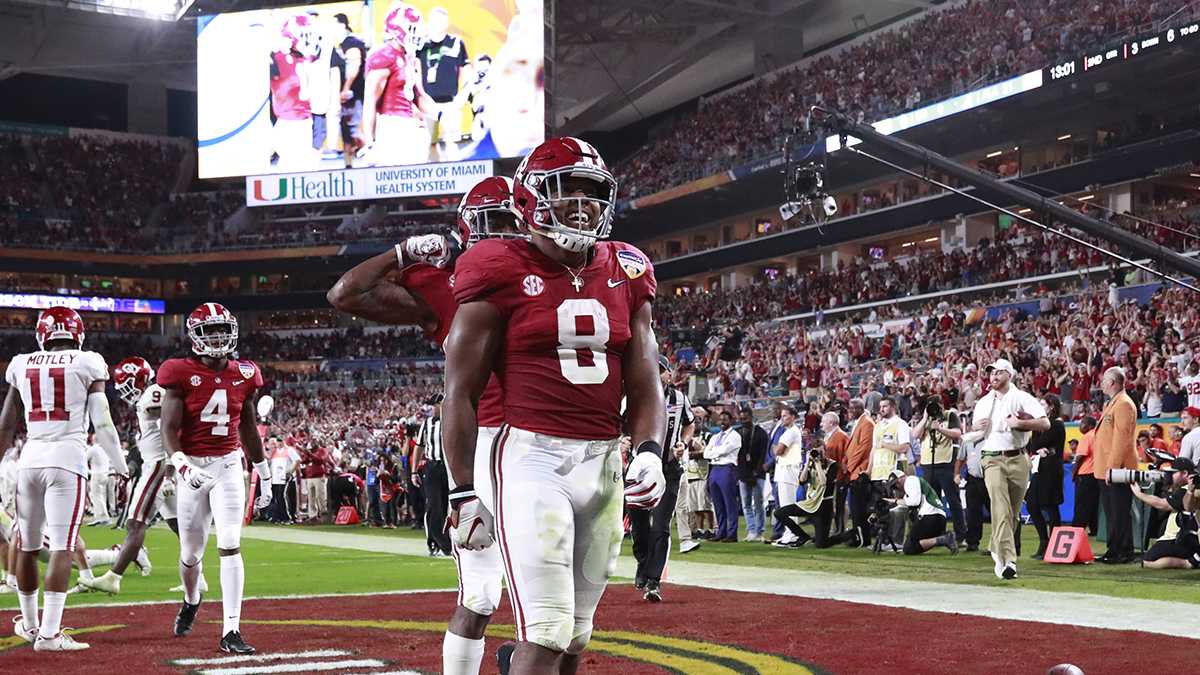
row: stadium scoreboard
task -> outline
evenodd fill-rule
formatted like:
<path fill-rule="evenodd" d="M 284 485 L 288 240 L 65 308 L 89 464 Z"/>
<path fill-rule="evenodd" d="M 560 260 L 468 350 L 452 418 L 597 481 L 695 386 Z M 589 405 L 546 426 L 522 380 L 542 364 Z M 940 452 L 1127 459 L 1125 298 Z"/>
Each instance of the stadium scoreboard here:
<path fill-rule="evenodd" d="M 1200 21 L 1193 21 L 1182 25 L 1169 27 L 1154 33 L 1126 40 L 1119 44 L 1088 52 L 1071 59 L 1060 61 L 1044 69 L 1044 79 L 1048 82 L 1056 82 L 1117 63 L 1127 62 L 1162 51 L 1174 45 L 1188 43 L 1200 40 Z"/>

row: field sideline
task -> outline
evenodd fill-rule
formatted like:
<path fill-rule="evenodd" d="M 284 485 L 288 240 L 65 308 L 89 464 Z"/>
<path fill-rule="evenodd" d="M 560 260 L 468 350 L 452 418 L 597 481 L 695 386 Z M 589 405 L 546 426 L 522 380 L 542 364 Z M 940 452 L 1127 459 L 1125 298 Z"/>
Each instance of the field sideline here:
<path fill-rule="evenodd" d="M 1191 573 L 1151 574 L 1135 566 L 1066 568 L 1027 561 L 1015 583 L 1000 583 L 980 554 L 936 552 L 919 557 L 877 556 L 854 550 L 782 550 L 753 543 L 709 545 L 669 563 L 664 603 L 646 604 L 628 581 L 634 563 L 626 543 L 616 577 L 598 611 L 594 638 L 584 661 L 584 673 L 681 673 L 697 675 L 913 672 L 956 674 L 966 672 L 1041 672 L 1061 661 L 1079 664 L 1087 672 L 1120 675 L 1193 654 L 1198 643 L 1177 636 L 1200 634 L 1194 606 L 1200 602 Z M 164 527 L 153 528 L 147 541 L 154 567 L 150 577 L 127 573 L 120 597 L 94 593 L 71 595 L 65 620 L 93 645 L 87 661 L 58 661 L 57 673 L 89 672 L 126 667 L 140 673 L 203 673 L 211 675 L 269 672 L 431 673 L 440 670 L 440 641 L 457 586 L 451 559 L 427 557 L 423 535 L 412 530 L 256 525 L 243 531 L 243 549 L 247 571 L 243 627 L 249 641 L 261 650 L 255 661 L 230 660 L 215 651 L 220 623 L 216 550 L 211 544 L 204 561 L 210 587 L 195 635 L 179 641 L 168 636 L 178 597 L 167 590 L 177 583 L 175 537 Z M 44 662 L 18 638 L 0 636 L 0 660 L 18 670 L 37 671 Z M 504 599 L 489 630 L 489 654 L 513 634 L 513 614 Z M 877 637 L 898 627 L 920 636 L 930 651 L 906 652 Z M 117 542 L 123 532 L 91 528 L 83 534 L 94 549 Z M 6 615 L 16 608 L 16 596 L 4 595 L 0 604 Z M 964 639 L 985 647 L 970 652 L 953 648 Z M 1022 635 L 1021 640 L 994 641 L 997 635 Z M 1094 649 L 1097 639 L 1112 647 L 1102 653 Z M 844 650 L 847 640 L 861 649 Z M 495 673 L 490 660 L 483 672 Z"/>
<path fill-rule="evenodd" d="M 1005 583 L 993 576 L 990 559 L 965 551 L 954 557 L 940 549 L 921 556 L 875 555 L 845 548 L 784 550 L 755 543 L 707 544 L 684 557 L 673 553 L 671 562 L 701 563 L 836 574 L 863 577 L 1073 593 L 1200 604 L 1200 590 L 1196 572 L 1184 570 L 1146 571 L 1135 565 L 1112 566 L 1096 565 L 1056 566 L 1025 559 L 1020 565 L 1020 578 L 1013 583 Z M 365 527 L 303 526 L 283 527 L 258 524 L 246 529 L 243 543 L 247 597 L 382 592 L 456 587 L 453 562 L 422 555 L 424 535 L 408 529 L 386 530 Z M 71 596 L 69 606 L 113 601 L 134 602 L 178 599 L 167 590 L 178 583 L 176 567 L 177 539 L 161 524 L 150 532 L 146 542 L 154 566 L 152 576 L 143 579 L 132 569 L 125 577 L 119 599 L 92 593 Z M 90 548 L 102 548 L 119 542 L 124 532 L 107 528 L 84 528 L 83 534 Z M 211 597 L 217 597 L 217 560 L 214 538 L 210 540 L 204 563 L 212 586 Z M 327 531 L 330 540 L 343 540 L 349 534 L 359 544 L 328 546 L 292 542 L 302 533 L 306 542 L 319 542 Z M 1023 528 L 1023 551 L 1033 551 L 1037 539 L 1031 528 Z M 15 595 L 2 595 L 0 601 L 1 609 L 16 609 Z M 628 540 L 622 550 L 622 563 L 633 559 Z M 406 543 L 400 554 L 394 546 L 382 546 L 390 540 Z M 1102 551 L 1104 543 L 1093 541 L 1093 550 Z M 263 541 L 277 533 L 284 541 Z M 379 547 L 368 544 L 379 537 Z"/>

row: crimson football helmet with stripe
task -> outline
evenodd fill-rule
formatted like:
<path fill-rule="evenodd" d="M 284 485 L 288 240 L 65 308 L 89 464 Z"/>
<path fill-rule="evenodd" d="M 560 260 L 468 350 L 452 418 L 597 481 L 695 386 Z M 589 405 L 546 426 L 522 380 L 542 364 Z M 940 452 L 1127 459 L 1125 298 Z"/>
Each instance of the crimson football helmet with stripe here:
<path fill-rule="evenodd" d="M 113 368 L 113 376 L 114 386 L 121 399 L 131 405 L 135 404 L 149 385 L 153 382 L 155 374 L 154 369 L 146 359 L 137 356 L 124 359 Z"/>
<path fill-rule="evenodd" d="M 190 313 L 186 321 L 186 332 L 192 343 L 192 349 L 195 354 L 220 359 L 228 356 L 236 350 L 238 335 L 238 323 L 236 317 L 223 305 L 206 301 Z"/>
<path fill-rule="evenodd" d="M 457 225 L 462 244 L 465 246 L 485 238 L 529 238 L 526 234 L 517 231 L 517 216 L 513 204 L 513 181 L 507 177 L 496 176 L 484 179 L 471 188 L 463 197 L 458 208 Z"/>
<path fill-rule="evenodd" d="M 558 137 L 546 140 L 523 159 L 514 176 L 514 205 L 524 224 L 532 233 L 548 237 L 564 250 L 578 253 L 588 249 L 598 240 L 607 238 L 611 230 L 618 184 L 598 152 L 591 144 L 573 137 Z M 598 184 L 595 196 L 576 197 L 567 192 L 565 181 L 572 178 L 592 180 Z M 554 208 L 572 200 L 578 203 L 565 223 L 555 213 Z M 589 201 L 599 207 L 599 216 L 593 223 L 583 205 Z"/>

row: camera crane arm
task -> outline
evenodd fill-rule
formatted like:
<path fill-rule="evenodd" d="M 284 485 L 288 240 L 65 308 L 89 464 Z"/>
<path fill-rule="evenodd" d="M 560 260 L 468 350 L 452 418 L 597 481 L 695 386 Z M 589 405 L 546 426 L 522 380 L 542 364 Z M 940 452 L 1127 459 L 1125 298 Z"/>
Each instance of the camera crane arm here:
<path fill-rule="evenodd" d="M 933 167 L 978 189 L 1001 195 L 1012 202 L 1044 214 L 1046 218 L 1059 221 L 1090 235 L 1104 240 L 1122 249 L 1134 252 L 1182 275 L 1200 279 L 1200 262 L 1130 232 L 1068 208 L 1055 200 L 991 177 L 917 144 L 882 134 L 869 125 L 855 122 L 840 112 L 814 106 L 809 113 L 822 118 L 823 124 L 837 135 L 843 148 L 927 182 L 938 185 L 989 207 L 1000 210 L 1017 219 L 1096 251 L 1119 263 L 1143 270 L 1177 286 L 1200 292 L 1200 287 L 1154 269 L 1127 257 L 1100 247 L 1071 234 L 992 203 L 976 195 L 941 183 L 923 174 L 908 169 L 854 147 L 848 143 L 850 136 L 860 140 L 865 144 L 883 148 L 906 159 L 918 162 L 926 169 Z"/>

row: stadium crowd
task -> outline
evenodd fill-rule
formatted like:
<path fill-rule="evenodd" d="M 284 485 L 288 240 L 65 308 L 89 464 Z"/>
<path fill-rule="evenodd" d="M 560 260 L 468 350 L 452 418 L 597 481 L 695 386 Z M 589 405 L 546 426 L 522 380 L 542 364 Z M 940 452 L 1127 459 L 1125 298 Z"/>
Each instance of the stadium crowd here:
<path fill-rule="evenodd" d="M 877 121 L 1001 79 L 1049 65 L 1063 55 L 1075 56 L 1083 48 L 1093 46 L 1166 18 L 1190 4 L 1187 0 L 1059 0 L 1055 2 L 1021 2 L 1017 0 L 970 0 L 941 9 L 935 7 L 912 22 L 877 32 L 864 41 L 842 51 L 832 50 L 791 68 L 756 79 L 730 94 L 719 95 L 670 121 L 631 156 L 617 166 L 616 173 L 625 198 L 636 198 L 722 171 L 781 150 L 784 137 L 813 105 L 832 105 L 863 121 Z"/>

